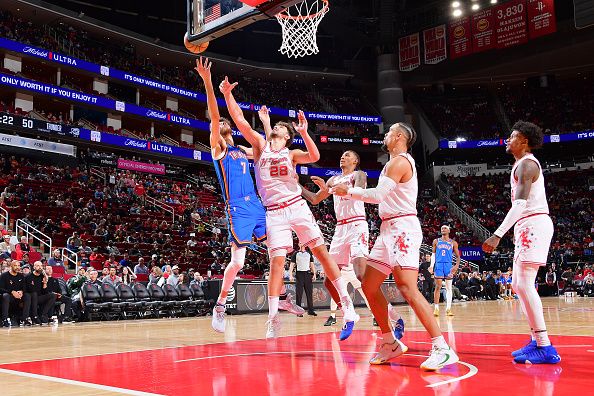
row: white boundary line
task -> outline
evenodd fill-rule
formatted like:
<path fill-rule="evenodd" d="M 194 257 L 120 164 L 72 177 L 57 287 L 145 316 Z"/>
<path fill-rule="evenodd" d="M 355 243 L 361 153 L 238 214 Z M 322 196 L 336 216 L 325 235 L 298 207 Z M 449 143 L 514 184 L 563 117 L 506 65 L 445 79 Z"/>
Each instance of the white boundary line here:
<path fill-rule="evenodd" d="M 179 363 L 212 359 L 234 357 L 252 356 L 263 355 L 271 355 L 305 353 L 335 353 L 338 351 L 328 350 L 311 350 L 309 351 L 288 351 L 254 352 L 250 353 L 234 354 L 211 356 L 179 360 L 174 361 L 174 363 Z M 458 361 L 459 364 L 466 366 L 469 370 L 469 372 L 459 377 L 458 377 L 428 385 L 425 387 L 434 388 L 443 385 L 464 380 L 477 374 L 479 370 L 476 366 L 462 361 Z M 369 355 L 371 352 L 355 351 L 341 351 L 354 354 L 364 354 Z M 409 354 L 407 353 L 408 356 L 427 357 L 427 355 Z"/>
<path fill-rule="evenodd" d="M 14 375 L 23 377 L 60 383 L 64 384 L 84 387 L 99 390 L 114 392 L 122 394 L 138 396 L 160 396 L 162 395 L 128 389 L 109 386 L 80 381 L 72 380 L 49 376 L 5 369 L 0 369 L 0 374 Z"/>
<path fill-rule="evenodd" d="M 487 347 L 510 347 L 510 345 L 504 344 L 470 344 L 470 346 Z"/>

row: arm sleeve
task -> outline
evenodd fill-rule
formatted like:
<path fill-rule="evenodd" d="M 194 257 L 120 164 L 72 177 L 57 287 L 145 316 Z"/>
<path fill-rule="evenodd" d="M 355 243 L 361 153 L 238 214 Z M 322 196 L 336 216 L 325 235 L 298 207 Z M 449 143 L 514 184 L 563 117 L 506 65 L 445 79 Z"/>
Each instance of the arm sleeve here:
<path fill-rule="evenodd" d="M 360 187 L 355 187 L 349 188 L 348 192 L 348 196 L 353 199 L 362 201 L 368 203 L 374 204 L 378 204 L 384 200 L 388 194 L 392 191 L 397 187 L 397 183 L 388 177 L 382 177 L 376 188 L 370 188 L 364 189 Z"/>
<path fill-rule="evenodd" d="M 522 214 L 525 209 L 527 204 L 527 200 L 521 199 L 517 199 L 513 201 L 511 209 L 508 212 L 505 218 L 499 227 L 494 233 L 497 237 L 502 238 L 505 233 L 521 218 Z"/>

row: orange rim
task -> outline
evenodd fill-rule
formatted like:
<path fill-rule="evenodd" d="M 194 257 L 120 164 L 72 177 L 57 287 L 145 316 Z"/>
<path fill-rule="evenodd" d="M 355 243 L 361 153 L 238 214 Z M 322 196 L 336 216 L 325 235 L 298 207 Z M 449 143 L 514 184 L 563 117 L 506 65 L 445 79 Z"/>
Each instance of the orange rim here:
<path fill-rule="evenodd" d="M 284 19 L 299 20 L 303 20 L 312 19 L 328 11 L 329 7 L 329 1 L 327 0 L 319 0 L 324 3 L 324 7 L 319 11 L 317 13 L 303 16 L 294 16 L 287 14 L 286 15 L 286 11 L 283 11 L 278 14 L 277 15 L 278 18 Z"/>

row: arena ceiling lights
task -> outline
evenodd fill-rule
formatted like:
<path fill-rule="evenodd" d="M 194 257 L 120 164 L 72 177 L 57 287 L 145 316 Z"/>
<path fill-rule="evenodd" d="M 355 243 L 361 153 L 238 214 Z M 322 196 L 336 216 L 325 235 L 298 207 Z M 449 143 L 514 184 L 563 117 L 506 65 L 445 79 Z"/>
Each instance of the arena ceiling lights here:
<path fill-rule="evenodd" d="M 481 7 L 481 0 L 467 0 L 465 1 L 453 1 L 451 4 L 452 12 L 452 16 L 457 17 L 461 17 L 464 13 L 464 9 L 469 8 L 473 11 L 478 11 Z M 490 0 L 491 5 L 498 3 L 498 0 Z"/>

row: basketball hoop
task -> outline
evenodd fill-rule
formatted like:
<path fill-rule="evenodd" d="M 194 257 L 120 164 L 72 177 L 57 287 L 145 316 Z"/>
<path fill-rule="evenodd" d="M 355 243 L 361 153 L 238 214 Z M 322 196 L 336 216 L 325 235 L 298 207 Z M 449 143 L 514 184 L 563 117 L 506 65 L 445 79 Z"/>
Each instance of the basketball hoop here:
<path fill-rule="evenodd" d="M 276 15 L 276 19 L 280 24 L 282 28 L 282 44 L 279 51 L 290 58 L 293 57 L 297 58 L 319 53 L 316 34 L 319 24 L 325 15 L 329 10 L 329 4 L 328 0 L 306 0 L 287 8 Z"/>

